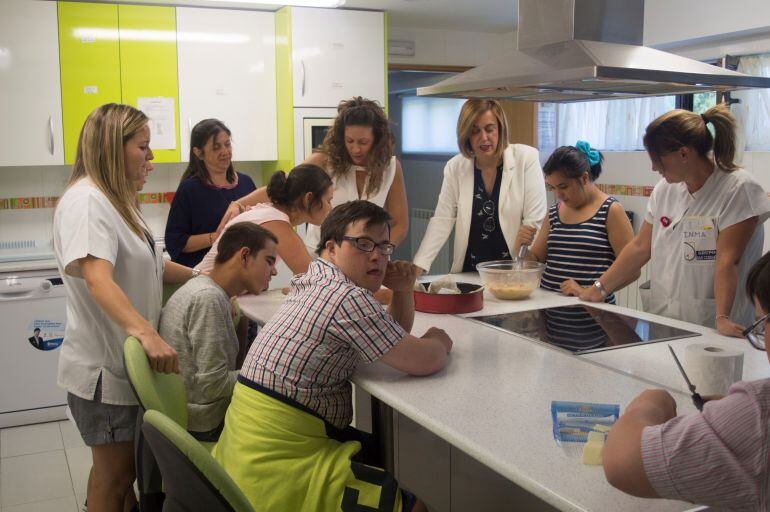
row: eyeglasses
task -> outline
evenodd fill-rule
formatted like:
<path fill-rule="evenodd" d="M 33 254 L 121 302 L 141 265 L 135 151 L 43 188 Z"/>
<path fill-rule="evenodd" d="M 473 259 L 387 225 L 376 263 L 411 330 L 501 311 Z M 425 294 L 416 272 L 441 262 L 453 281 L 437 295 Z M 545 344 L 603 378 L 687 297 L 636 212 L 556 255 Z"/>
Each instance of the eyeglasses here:
<path fill-rule="evenodd" d="M 482 208 L 483 213 L 490 216 L 484 221 L 482 228 L 486 231 L 490 232 L 494 231 L 496 227 L 494 216 L 495 210 L 495 204 L 492 200 L 488 200 L 483 203 Z"/>
<path fill-rule="evenodd" d="M 378 244 L 370 238 L 366 237 L 358 237 L 342 236 L 343 239 L 354 243 L 359 250 L 366 252 L 373 252 L 376 247 L 380 254 L 386 255 L 390 255 L 394 252 L 395 246 L 394 244 L 387 242 L 383 242 Z"/>
<path fill-rule="evenodd" d="M 767 314 L 758 320 L 753 324 L 742 332 L 742 334 L 749 342 L 752 346 L 754 348 L 761 351 L 766 351 L 765 338 L 765 324 L 770 314 Z"/>

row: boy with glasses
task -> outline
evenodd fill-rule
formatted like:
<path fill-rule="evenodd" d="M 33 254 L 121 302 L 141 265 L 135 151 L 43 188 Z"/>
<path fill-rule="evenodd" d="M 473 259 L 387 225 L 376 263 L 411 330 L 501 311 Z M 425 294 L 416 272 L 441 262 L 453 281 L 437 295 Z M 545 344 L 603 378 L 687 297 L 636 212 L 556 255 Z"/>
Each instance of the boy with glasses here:
<path fill-rule="evenodd" d="M 382 470 L 351 460 L 361 451 L 360 433 L 349 427 L 353 414 L 350 378 L 359 364 L 379 361 L 411 375 L 430 375 L 445 367 L 453 342 L 443 330 L 432 327 L 419 338 L 409 334 L 414 318 L 413 288 L 416 268 L 407 262 L 389 262 L 394 246 L 390 241 L 390 217 L 384 209 L 370 202 L 358 200 L 335 207 L 323 223 L 318 251 L 320 258 L 311 263 L 307 273 L 295 276 L 284 304 L 258 334 L 243 365 L 225 420 L 225 428 L 213 454 L 257 509 L 304 511 L 358 510 L 364 504 L 376 511 L 425 510 L 410 494 L 400 492 L 393 478 Z M 376 301 L 373 295 L 383 284 L 394 292 L 388 312 Z"/>
<path fill-rule="evenodd" d="M 770 378 L 755 381 L 735 383 L 724 397 L 708 401 L 701 412 L 676 417 L 676 405 L 671 395 L 662 390 L 647 390 L 634 399 L 610 432 L 605 446 L 603 463 L 606 476 L 610 484 L 630 494 L 641 497 L 677 499 L 726 510 L 767 510 L 770 503 L 768 480 L 770 476 L 770 438 L 767 431 L 770 426 Z M 742 332 L 753 348 L 765 351 L 764 331 L 770 309 L 770 252 L 756 262 L 747 276 L 746 291 L 753 300 L 759 321 Z"/>

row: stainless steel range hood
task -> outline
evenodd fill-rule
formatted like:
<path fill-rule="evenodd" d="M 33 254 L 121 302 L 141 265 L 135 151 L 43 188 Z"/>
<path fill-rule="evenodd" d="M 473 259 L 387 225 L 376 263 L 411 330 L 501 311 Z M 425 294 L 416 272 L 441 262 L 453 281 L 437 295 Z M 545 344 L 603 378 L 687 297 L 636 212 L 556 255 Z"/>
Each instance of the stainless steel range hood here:
<path fill-rule="evenodd" d="M 518 0 L 518 51 L 428 87 L 418 88 L 417 95 L 468 98 L 490 98 L 545 102 L 570 102 L 666 95 L 710 91 L 726 91 L 750 88 L 770 88 L 770 78 L 750 76 L 642 46 L 644 11 L 644 0 Z"/>

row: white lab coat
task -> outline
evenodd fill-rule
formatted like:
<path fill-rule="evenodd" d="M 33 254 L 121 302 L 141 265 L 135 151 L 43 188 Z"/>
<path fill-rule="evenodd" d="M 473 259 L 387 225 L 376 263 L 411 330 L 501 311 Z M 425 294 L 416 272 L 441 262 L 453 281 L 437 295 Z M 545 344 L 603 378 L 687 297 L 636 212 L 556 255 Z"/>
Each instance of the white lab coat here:
<path fill-rule="evenodd" d="M 445 167 L 442 186 L 434 214 L 429 223 L 426 233 L 414 258 L 414 264 L 427 271 L 454 227 L 455 232 L 453 262 L 451 272 L 461 272 L 467 248 L 472 216 L 474 173 L 474 161 L 459 154 L 448 161 Z M 498 209 L 500 226 L 510 254 L 514 254 L 515 238 L 522 223 L 539 228 L 545 216 L 547 208 L 544 180 L 537 149 L 521 144 L 510 144 L 503 153 L 503 169 Z"/>
<path fill-rule="evenodd" d="M 707 180 L 701 189 L 690 195 L 684 183 L 671 184 L 662 179 L 655 187 L 649 201 L 645 221 L 652 225 L 652 244 L 650 266 L 650 291 L 642 295 L 644 311 L 714 328 L 716 311 L 714 288 L 717 237 L 722 230 L 752 217 L 758 217 L 759 223 L 740 260 L 738 271 L 739 275 L 731 317 L 734 322 L 748 326 L 754 318 L 754 306 L 744 292 L 746 276 L 750 268 L 761 255 L 764 236 L 762 224 L 770 214 L 770 203 L 764 190 L 744 169 L 728 172 L 717 169 Z"/>

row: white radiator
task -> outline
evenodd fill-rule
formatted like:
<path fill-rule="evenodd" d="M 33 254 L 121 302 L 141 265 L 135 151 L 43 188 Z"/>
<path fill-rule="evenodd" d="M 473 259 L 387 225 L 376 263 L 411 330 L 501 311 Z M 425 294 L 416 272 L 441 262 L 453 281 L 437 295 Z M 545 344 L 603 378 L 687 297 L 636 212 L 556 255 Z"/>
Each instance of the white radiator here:
<path fill-rule="evenodd" d="M 410 219 L 410 240 L 412 252 L 412 258 L 417 251 L 426 232 L 428 224 L 435 212 L 427 209 L 412 208 Z M 451 268 L 453 248 L 453 232 L 449 237 L 447 242 L 439 252 L 432 265 L 429 274 L 448 274 Z"/>
<path fill-rule="evenodd" d="M 649 279 L 648 265 L 645 265 L 641 270 L 640 277 L 634 282 L 630 284 L 622 290 L 615 292 L 617 305 L 643 311 L 641 298 L 639 292 L 639 286 Z"/>

